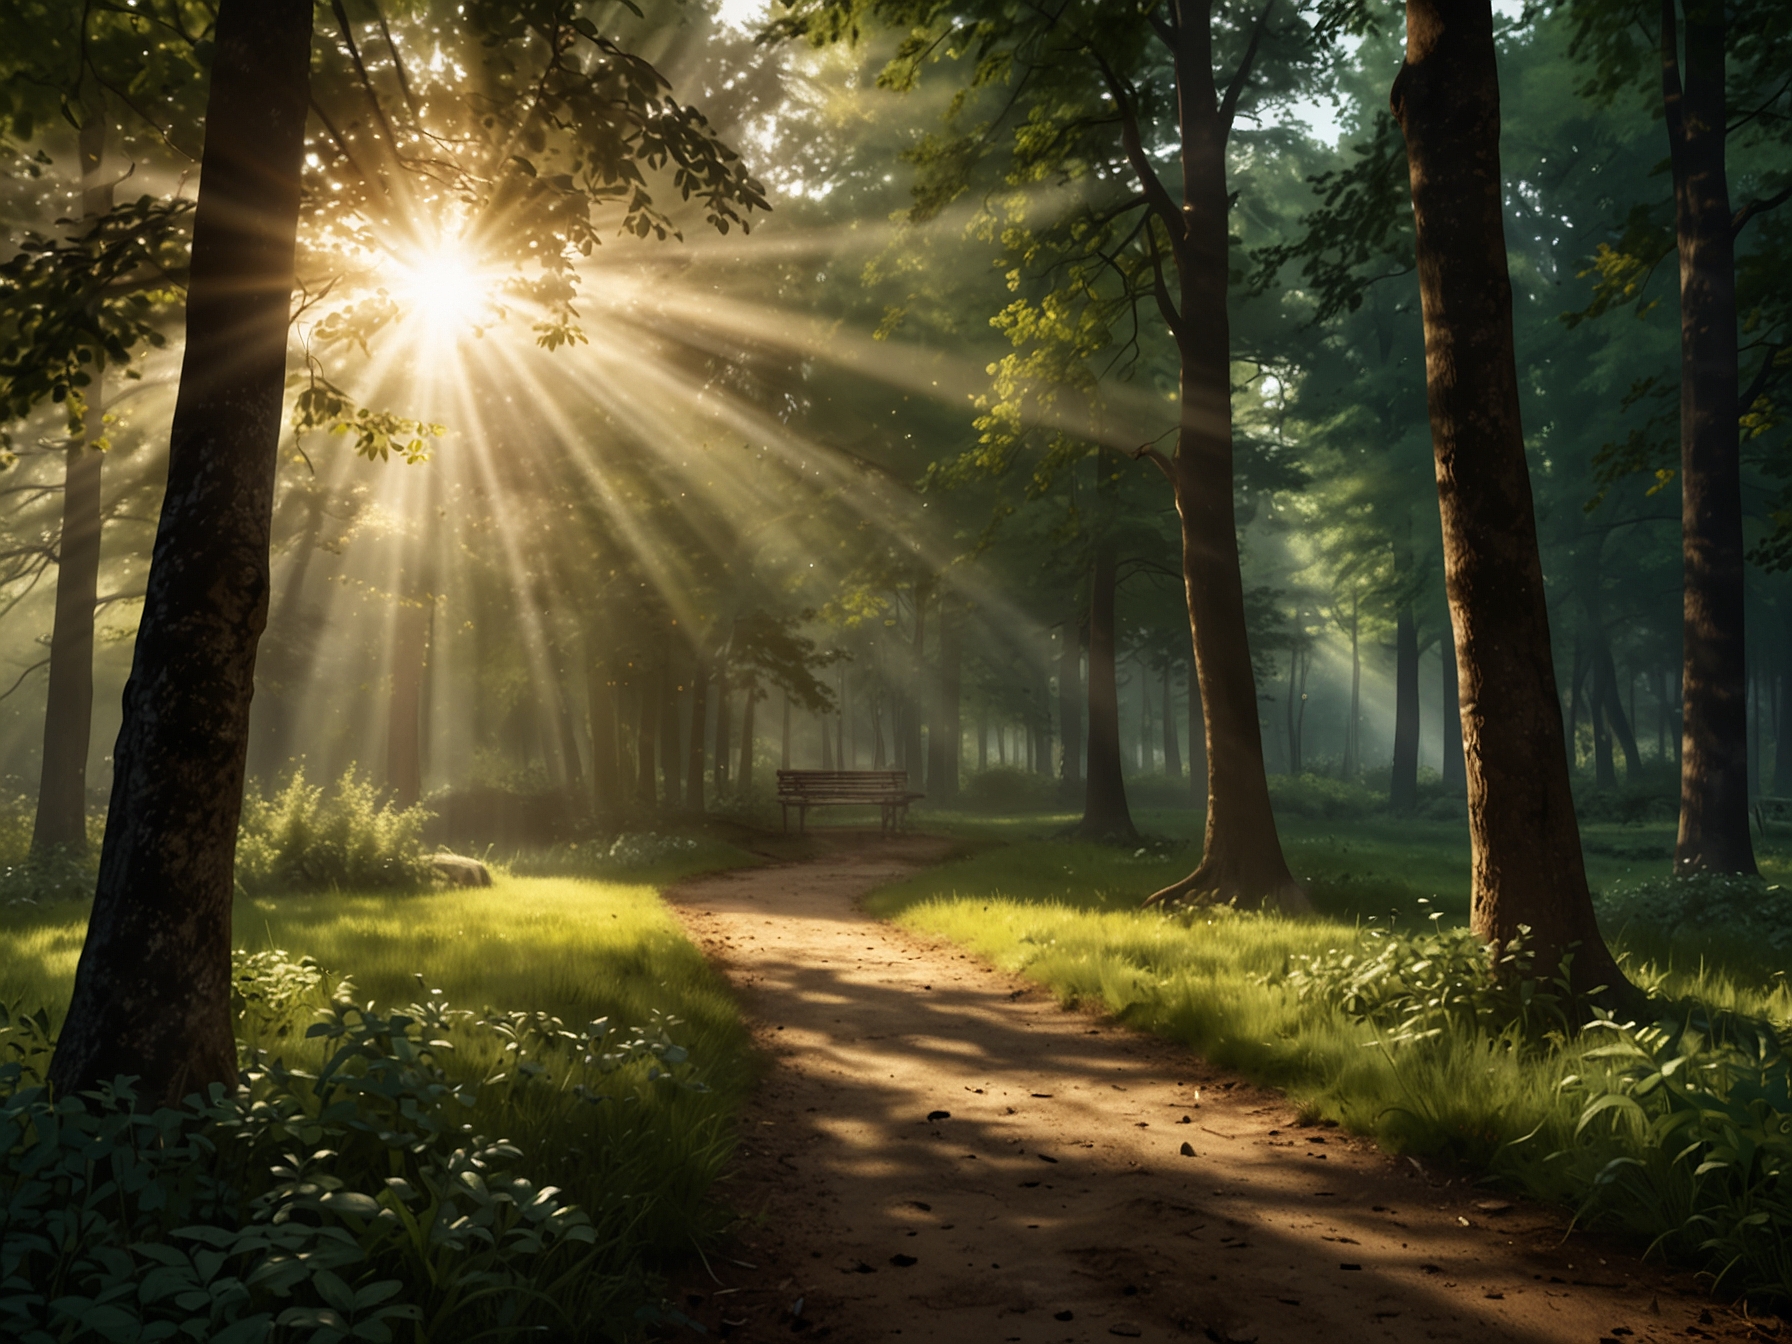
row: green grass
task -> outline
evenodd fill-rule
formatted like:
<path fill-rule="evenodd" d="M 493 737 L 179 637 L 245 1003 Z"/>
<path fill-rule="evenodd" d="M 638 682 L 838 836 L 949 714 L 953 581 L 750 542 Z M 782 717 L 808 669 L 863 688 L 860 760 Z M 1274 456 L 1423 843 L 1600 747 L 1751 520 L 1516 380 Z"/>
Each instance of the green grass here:
<path fill-rule="evenodd" d="M 628 1105 L 568 1107 L 562 1097 L 486 1088 L 475 1118 L 481 1132 L 516 1141 L 543 1182 L 562 1186 L 601 1226 L 626 1237 L 636 1262 L 650 1270 L 686 1255 L 727 1220 L 710 1191 L 732 1152 L 731 1118 L 754 1080 L 757 1063 L 731 993 L 649 885 L 500 875 L 492 887 L 407 895 L 386 893 L 240 898 L 234 912 L 235 942 L 251 952 L 275 948 L 312 957 L 334 975 L 351 978 L 354 998 L 389 1011 L 422 998 L 418 974 L 456 1009 L 547 1012 L 575 1030 L 603 1017 L 620 1029 L 666 1022 L 667 1034 L 687 1051 L 705 1090 L 671 1089 L 620 1079 Z M 67 1003 L 86 920 L 85 902 L 0 907 L 0 1001 L 47 1006 L 58 1023 Z M 446 1061 L 452 1076 L 485 1078 L 503 1066 L 500 1044 L 488 1033 L 472 1033 Z M 321 1058 L 321 1046 L 294 1042 L 285 1050 L 290 1063 Z"/>
<path fill-rule="evenodd" d="M 1711 1263 L 1706 1236 L 1762 1239 L 1743 1220 L 1760 1209 L 1760 1171 L 1695 1172 L 1653 1137 L 1606 1118 L 1580 1132 L 1581 1108 L 1604 1092 L 1625 1090 L 1620 1064 L 1594 1053 L 1614 1040 L 1610 1033 L 1522 1040 L 1510 1030 L 1451 1030 L 1416 1045 L 1402 1045 L 1315 993 L 1301 998 L 1285 981 L 1298 958 L 1364 950 L 1376 923 L 1422 933 L 1428 909 L 1458 923 L 1468 912 L 1468 843 L 1462 825 L 1365 818 L 1342 824 L 1296 819 L 1282 824 L 1290 864 L 1312 891 L 1320 917 L 1303 921 L 1229 910 L 1174 914 L 1140 909 L 1141 897 L 1192 867 L 1195 847 L 1165 855 L 1035 837 L 997 846 L 987 828 L 976 852 L 883 889 L 867 900 L 872 912 L 933 936 L 949 938 L 987 960 L 1050 987 L 1064 1003 L 1094 1005 L 1135 1027 L 1168 1036 L 1218 1064 L 1284 1089 L 1308 1117 L 1333 1119 L 1396 1150 L 1467 1165 L 1543 1197 L 1581 1206 L 1694 1262 Z M 1633 979 L 1659 996 L 1664 1017 L 1727 1010 L 1792 1030 L 1792 1000 L 1780 955 L 1714 931 L 1674 940 L 1650 929 L 1626 929 L 1608 937 Z M 1751 1253 L 1736 1255 L 1736 1286 L 1780 1297 L 1792 1296 L 1792 1275 Z M 1773 1114 L 1726 1110 L 1727 1102 L 1706 1106 L 1713 1125 L 1767 1126 L 1761 1152 L 1772 1146 Z M 1593 881 L 1613 881 L 1643 866 L 1626 854 L 1589 854 Z M 1618 1188 L 1600 1183 L 1610 1161 L 1637 1158 L 1645 1172 Z M 1144 830 L 1174 835 L 1175 816 L 1148 813 L 1137 818 Z M 1651 842 L 1643 827 L 1613 828 L 1626 845 Z M 1769 1095 L 1784 1087 L 1782 1060 L 1766 1066 Z M 1606 840 L 1604 828 L 1587 827 L 1593 845 Z M 1057 828 L 1034 818 L 1033 837 Z"/>

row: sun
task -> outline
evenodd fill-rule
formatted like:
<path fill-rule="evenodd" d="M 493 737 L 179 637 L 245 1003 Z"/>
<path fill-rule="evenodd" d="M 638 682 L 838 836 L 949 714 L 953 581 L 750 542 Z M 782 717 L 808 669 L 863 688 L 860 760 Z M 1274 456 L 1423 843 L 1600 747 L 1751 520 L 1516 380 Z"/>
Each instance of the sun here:
<path fill-rule="evenodd" d="M 423 322 L 434 333 L 451 337 L 468 328 L 477 331 L 494 321 L 493 280 L 472 255 L 457 245 L 449 242 L 398 262 L 394 294 L 408 314 Z"/>

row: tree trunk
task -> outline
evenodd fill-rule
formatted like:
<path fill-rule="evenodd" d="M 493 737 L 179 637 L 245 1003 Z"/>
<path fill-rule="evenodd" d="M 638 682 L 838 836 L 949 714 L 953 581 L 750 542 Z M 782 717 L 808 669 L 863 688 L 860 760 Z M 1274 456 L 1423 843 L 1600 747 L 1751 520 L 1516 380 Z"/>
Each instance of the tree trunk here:
<path fill-rule="evenodd" d="M 1214 89 L 1211 6 L 1181 3 L 1176 71 L 1183 173 L 1180 220 L 1184 232 L 1177 266 L 1181 416 L 1170 472 L 1181 526 L 1184 576 L 1196 671 L 1206 716 L 1208 792 L 1203 858 L 1193 874 L 1150 896 L 1148 904 L 1193 898 L 1302 912 L 1312 907 L 1285 864 L 1268 790 L 1254 676 L 1248 643 L 1234 504 L 1230 329 L 1228 317 L 1229 235 L 1226 151 L 1232 116 Z"/>
<path fill-rule="evenodd" d="M 1779 707 L 1775 743 L 1772 793 L 1780 797 L 1792 796 L 1792 673 L 1782 669 L 1779 681 Z"/>
<path fill-rule="evenodd" d="M 251 718 L 249 774 L 266 781 L 282 774 L 293 756 L 293 734 L 315 654 L 314 621 L 308 619 L 303 605 L 307 580 L 325 515 L 323 491 L 314 488 L 307 493 L 305 521 L 291 547 L 291 557 L 271 607 L 267 629 L 258 652 L 256 697 Z"/>
<path fill-rule="evenodd" d="M 93 911 L 49 1079 L 56 1093 L 66 1097 L 129 1073 L 146 1103 L 175 1101 L 214 1082 L 233 1084 L 238 1072 L 231 1016 L 231 907 L 256 646 L 267 617 L 271 510 L 281 415 L 309 78 L 312 5 L 298 0 L 221 0 L 188 289 L 186 345 L 171 433 L 167 484 L 114 757 L 114 780 Z"/>
<path fill-rule="evenodd" d="M 1398 815 L 1410 815 L 1417 808 L 1417 775 L 1420 728 L 1419 653 L 1415 615 L 1410 602 L 1402 602 L 1396 617 L 1396 697 L 1393 753 L 1389 800 L 1392 811 Z"/>
<path fill-rule="evenodd" d="M 926 714 L 925 684 L 926 608 L 931 595 L 931 584 L 918 580 L 913 587 L 914 625 L 910 656 L 910 673 L 902 692 L 900 736 L 901 751 L 898 765 L 910 773 L 910 787 L 918 791 L 926 786 L 926 762 L 923 752 L 923 726 Z"/>
<path fill-rule="evenodd" d="M 1061 627 L 1059 652 L 1058 689 L 1060 736 L 1063 745 L 1059 797 L 1064 803 L 1072 803 L 1083 794 L 1082 754 L 1084 741 L 1083 710 L 1085 692 L 1082 677 L 1082 628 L 1079 612 L 1066 617 Z M 986 754 L 980 761 L 980 768 L 986 768 Z M 986 746 L 980 743 L 980 753 L 986 753 Z"/>
<path fill-rule="evenodd" d="M 58 544 L 55 604 L 47 674 L 48 681 L 39 787 L 31 849 L 33 856 L 44 856 L 57 849 L 84 855 L 88 850 L 86 772 L 91 743 L 94 627 L 102 527 L 102 477 L 105 400 L 105 364 L 103 357 L 94 359 L 79 441 L 66 450 L 62 523 Z M 78 145 L 78 159 L 83 177 L 82 217 L 89 224 L 112 210 L 114 190 L 104 176 L 109 121 L 102 96 L 87 98 Z"/>
<path fill-rule="evenodd" d="M 752 786 L 755 737 L 755 713 L 758 696 L 755 688 L 749 683 L 745 690 L 745 701 L 743 712 L 737 790 L 743 797 L 748 794 Z"/>
<path fill-rule="evenodd" d="M 962 614 L 948 613 L 942 600 L 939 619 L 939 669 L 938 694 L 929 745 L 927 792 L 931 803 L 936 806 L 948 806 L 956 799 L 959 789 L 962 723 L 961 712 Z"/>
<path fill-rule="evenodd" d="M 782 712 L 780 758 L 780 770 L 787 770 L 791 768 L 791 706 L 789 694 L 787 690 L 782 694 Z"/>
<path fill-rule="evenodd" d="M 663 786 L 662 797 L 665 810 L 675 811 L 682 807 L 684 790 L 682 773 L 683 757 L 680 738 L 679 705 L 680 688 L 669 660 L 660 680 L 658 743 Z"/>
<path fill-rule="evenodd" d="M 1447 625 L 1439 643 L 1442 681 L 1442 744 L 1441 783 L 1447 796 L 1460 797 L 1467 791 L 1463 747 L 1461 709 L 1458 691 L 1458 663 L 1452 632 Z"/>
<path fill-rule="evenodd" d="M 716 793 L 719 799 L 728 792 L 730 782 L 731 722 L 730 681 L 725 667 L 716 674 L 717 707 L 713 759 L 713 780 Z"/>
<path fill-rule="evenodd" d="M 1725 6 L 1722 0 L 1686 0 L 1684 86 L 1674 0 L 1661 0 L 1662 101 L 1670 146 L 1680 275 L 1682 373 L 1680 415 L 1684 591 L 1683 637 L 1681 805 L 1674 871 L 1756 872 L 1749 827 L 1744 620 L 1744 546 L 1740 484 L 1738 413 L 1738 340 L 1732 219 L 1726 172 Z"/>
<path fill-rule="evenodd" d="M 1191 660 L 1187 681 L 1188 701 L 1187 733 L 1191 803 L 1195 808 L 1205 808 L 1208 786 L 1208 772 L 1206 758 L 1205 718 L 1200 697 L 1199 679 Z"/>
<path fill-rule="evenodd" d="M 1350 695 L 1343 756 L 1340 765 L 1341 778 L 1348 782 L 1355 782 L 1361 772 L 1359 747 L 1361 674 L 1360 641 L 1360 620 L 1357 597 L 1353 594 L 1350 634 L 1351 666 Z"/>
<path fill-rule="evenodd" d="M 1172 674 L 1170 664 L 1166 662 L 1163 672 L 1162 691 L 1162 738 L 1166 776 L 1179 780 L 1182 775 L 1182 765 L 1172 691 Z"/>
<path fill-rule="evenodd" d="M 592 795 L 595 814 L 601 818 L 612 818 L 622 810 L 622 790 L 617 737 L 617 719 L 615 689 L 603 667 L 593 658 L 587 669 L 587 708 L 592 755 Z"/>
<path fill-rule="evenodd" d="M 1084 814 L 1075 833 L 1090 840 L 1135 842 L 1138 837 L 1128 807 L 1122 769 L 1115 645 L 1115 607 L 1117 580 L 1116 543 L 1105 537 L 1097 539 L 1094 555 L 1090 617 L 1088 686 L 1088 756 Z"/>
<path fill-rule="evenodd" d="M 660 708 L 660 691 L 665 672 L 659 668 L 644 669 L 636 682 L 638 692 L 636 698 L 637 723 L 636 742 L 636 802 L 642 808 L 650 812 L 658 806 L 659 796 L 656 762 Z"/>
<path fill-rule="evenodd" d="M 701 815 L 705 810 L 704 785 L 705 748 L 710 677 L 710 663 L 707 657 L 699 653 L 693 670 L 690 726 L 685 774 L 685 808 L 694 815 Z"/>
<path fill-rule="evenodd" d="M 819 716 L 821 759 L 820 768 L 826 772 L 844 768 L 836 764 L 831 737 L 829 718 L 825 713 Z"/>
<path fill-rule="evenodd" d="M 422 796 L 422 696 L 427 667 L 429 632 L 433 601 L 426 582 L 414 577 L 397 597 L 392 645 L 387 747 L 387 782 L 399 807 L 410 807 Z"/>
<path fill-rule="evenodd" d="M 1601 939 L 1588 891 L 1569 781 L 1531 492 L 1519 414 L 1499 161 L 1499 92 L 1490 0 L 1407 0 L 1407 55 L 1390 97 L 1408 152 L 1427 355 L 1428 400 L 1435 452 L 1447 588 L 1458 650 L 1472 854 L 1471 924 L 1478 936 L 1503 947 L 1529 925 L 1537 974 L 1549 975 L 1572 948 L 1572 984 L 1585 993 L 1605 986 L 1611 999 L 1629 988 Z"/>
<path fill-rule="evenodd" d="M 1640 755 L 1631 720 L 1624 710 L 1617 688 L 1618 680 L 1611 652 L 1609 637 L 1601 630 L 1597 635 L 1596 655 L 1606 689 L 1604 704 L 1607 725 L 1617 741 L 1626 761 L 1627 780 L 1633 784 L 1638 780 L 1640 771 Z M 1634 700 L 1634 680 L 1632 688 Z"/>

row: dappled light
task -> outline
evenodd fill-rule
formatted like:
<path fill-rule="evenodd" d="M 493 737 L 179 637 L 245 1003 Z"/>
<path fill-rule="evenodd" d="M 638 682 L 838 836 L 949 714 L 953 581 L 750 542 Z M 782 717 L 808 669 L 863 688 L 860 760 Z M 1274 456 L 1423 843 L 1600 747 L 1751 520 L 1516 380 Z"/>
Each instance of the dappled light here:
<path fill-rule="evenodd" d="M 0 996 L 0 1338 L 635 1343 L 683 1338 L 1308 1340 L 1769 1338 L 1792 1301 L 1783 1191 L 1792 1131 L 1792 476 L 1785 402 L 1792 371 L 1792 104 L 1774 0 L 1562 7 L 1332 4 L 690 0 L 682 5 L 133 0 L 0 15 Z"/>

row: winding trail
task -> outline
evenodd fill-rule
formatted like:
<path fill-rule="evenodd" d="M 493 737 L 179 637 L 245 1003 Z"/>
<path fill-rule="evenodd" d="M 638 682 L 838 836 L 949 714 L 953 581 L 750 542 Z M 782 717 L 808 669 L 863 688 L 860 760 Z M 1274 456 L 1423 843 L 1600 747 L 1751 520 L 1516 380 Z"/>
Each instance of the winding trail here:
<path fill-rule="evenodd" d="M 725 1197 L 750 1217 L 725 1252 L 682 1286 L 681 1306 L 716 1339 L 938 1340 L 939 1344 L 1079 1344 L 1123 1338 L 1292 1344 L 1446 1340 L 1578 1344 L 1777 1338 L 1777 1321 L 1757 1326 L 1697 1293 L 1694 1283 L 1567 1228 L 1560 1211 L 1487 1195 L 1329 1128 L 1303 1127 L 1281 1094 L 1242 1083 L 1173 1045 L 1061 1007 L 1043 990 L 865 915 L 857 903 L 865 893 L 945 855 L 943 840 L 835 831 L 813 862 L 707 875 L 666 892 L 686 926 L 737 987 L 770 1068 L 742 1121 L 742 1147 Z"/>

